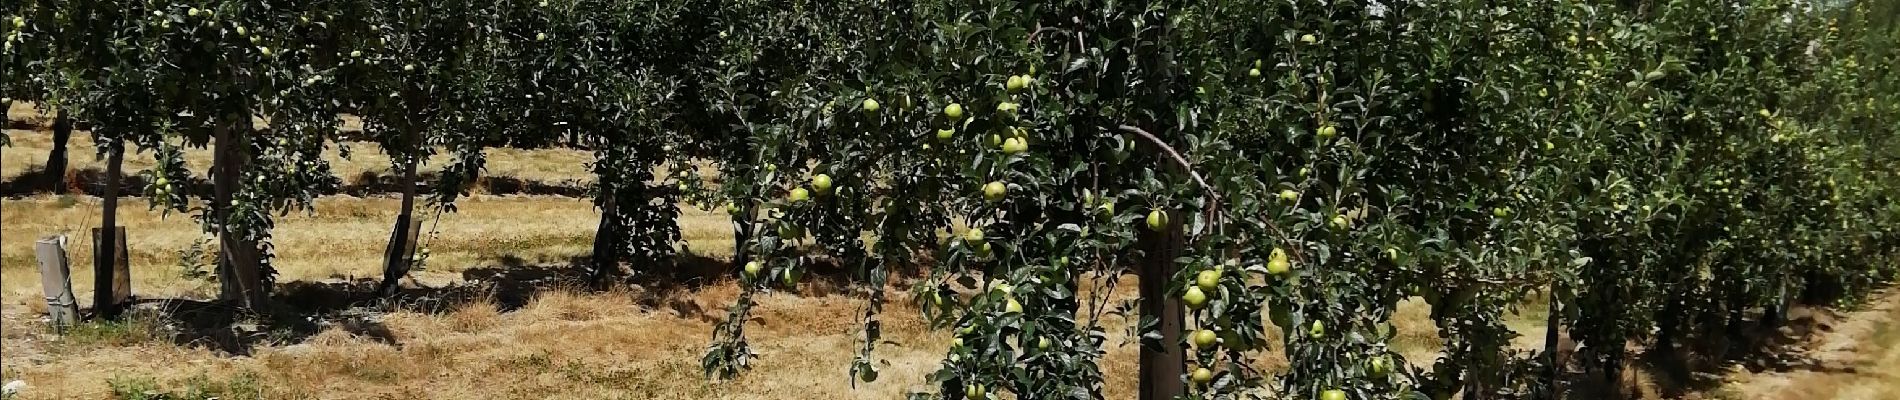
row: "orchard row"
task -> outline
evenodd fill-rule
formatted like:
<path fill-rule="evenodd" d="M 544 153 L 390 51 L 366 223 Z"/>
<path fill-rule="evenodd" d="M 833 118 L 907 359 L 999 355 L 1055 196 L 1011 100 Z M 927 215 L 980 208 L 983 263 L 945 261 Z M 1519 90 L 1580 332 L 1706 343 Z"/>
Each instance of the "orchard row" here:
<path fill-rule="evenodd" d="M 1775 324 L 1788 305 L 1848 303 L 1894 280 L 1900 239 L 1900 76 L 1900 5 L 1879 1 L 1693 0 L 1318 1 L 1312 0 L 1095 1 L 433 0 L 16 0 L 5 3 L 0 87 L 10 99 L 35 101 L 89 127 L 115 176 L 126 150 L 158 159 L 141 193 L 162 209 L 191 214 L 222 241 L 219 268 L 226 301 L 263 308 L 272 282 L 270 236 L 274 216 L 309 208 L 313 197 L 338 183 L 319 154 L 339 142 L 338 114 L 362 116 L 367 139 L 388 152 L 407 183 L 387 256 L 385 290 L 425 257 L 414 250 L 415 202 L 447 212 L 483 167 L 485 148 L 560 146 L 594 151 L 592 196 L 602 212 L 590 271 L 605 286 L 620 271 L 670 268 L 682 202 L 730 211 L 736 236 L 735 273 L 747 289 L 715 333 L 702 364 L 710 377 L 733 377 L 755 361 L 744 330 L 756 292 L 794 283 L 820 259 L 849 267 L 869 297 L 851 379 L 865 383 L 879 378 L 880 314 L 891 269 L 926 264 L 931 272 L 909 292 L 933 323 L 957 334 L 923 398 L 1102 398 L 1107 315 L 1126 315 L 1142 345 L 1142 398 L 1527 398 L 1554 395 L 1574 368 L 1609 380 L 1634 359 L 1625 344 L 1721 357 L 1752 324 Z M 1396 303 L 1423 297 L 1447 347 L 1434 366 L 1419 370 L 1390 349 Z M 1504 316 L 1529 303 L 1549 307 L 1549 349 L 1515 351 Z M 191 200 L 180 148 L 215 147 L 211 196 Z M 436 150 L 452 153 L 438 181 L 418 182 L 418 164 Z M 1131 272 L 1142 299 L 1123 305 L 1105 297 Z M 1253 361 L 1269 352 L 1285 356 L 1286 371 L 1261 371 Z M 1560 335 L 1582 344 L 1574 361 L 1557 358 Z M 717 168 L 718 183 L 687 167 L 652 176 L 662 164 Z M 117 190 L 108 191 L 104 223 L 111 225 Z"/>

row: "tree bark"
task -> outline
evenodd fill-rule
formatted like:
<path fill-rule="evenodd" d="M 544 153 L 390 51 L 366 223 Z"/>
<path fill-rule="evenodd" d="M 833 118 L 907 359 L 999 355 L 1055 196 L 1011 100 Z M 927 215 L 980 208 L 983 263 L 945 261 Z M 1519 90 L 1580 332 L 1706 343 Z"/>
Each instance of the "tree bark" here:
<path fill-rule="evenodd" d="M 416 246 L 415 241 L 416 222 L 413 216 L 414 202 L 418 192 L 417 184 L 419 179 L 419 157 L 412 156 L 405 163 L 401 180 L 402 195 L 399 213 L 386 250 L 385 275 L 379 291 L 385 295 L 394 294 L 399 280 L 409 272 L 415 253 Z"/>
<path fill-rule="evenodd" d="M 618 269 L 620 235 L 622 235 L 614 221 L 618 218 L 617 211 L 617 201 L 614 188 L 610 185 L 603 185 L 601 206 L 602 212 L 593 246 L 592 269 L 590 278 L 595 288 L 604 288 L 610 275 Z"/>
<path fill-rule="evenodd" d="M 1183 307 L 1179 299 L 1166 293 L 1167 282 L 1175 275 L 1179 268 L 1173 260 L 1181 254 L 1184 244 L 1184 236 L 1180 218 L 1171 218 L 1166 232 L 1154 232 L 1144 228 L 1138 239 L 1143 252 L 1140 263 L 1139 291 L 1141 298 L 1141 313 L 1144 318 L 1151 316 L 1158 319 L 1157 328 L 1161 337 L 1158 349 L 1143 346 L 1140 355 L 1140 400 L 1158 400 L 1173 399 L 1186 394 L 1183 378 L 1186 359 L 1180 340 L 1184 324 Z"/>
<path fill-rule="evenodd" d="M 1563 360 L 1558 356 L 1560 336 L 1559 336 L 1561 307 L 1559 300 L 1556 283 L 1552 283 L 1547 302 L 1547 316 L 1545 338 L 1545 360 L 1547 367 L 1547 392 L 1544 398 L 1553 400 L 1561 398 L 1561 376 L 1564 366 L 1559 363 Z"/>
<path fill-rule="evenodd" d="M 73 129 L 73 123 L 68 112 L 63 110 L 58 112 L 53 125 L 53 147 L 49 155 L 44 169 L 46 184 L 45 190 L 54 193 L 65 193 L 66 183 L 65 179 L 68 166 L 68 145 Z"/>
<path fill-rule="evenodd" d="M 107 151 L 107 167 L 103 192 L 101 225 L 94 252 L 95 272 L 95 313 L 106 319 L 117 319 L 119 312 L 117 298 L 114 289 L 116 263 L 120 261 L 118 256 L 121 238 L 116 219 L 124 152 L 124 144 L 122 140 L 112 140 Z"/>
<path fill-rule="evenodd" d="M 267 303 L 267 294 L 261 287 L 260 267 L 257 247 L 258 241 L 235 231 L 230 225 L 232 217 L 232 201 L 239 184 L 240 174 L 247 163 L 248 139 L 245 134 L 233 130 L 249 131 L 234 119 L 221 122 L 214 126 L 214 156 L 213 165 L 214 203 L 211 208 L 217 217 L 220 243 L 219 270 L 221 289 L 220 300 L 237 302 L 240 308 L 257 310 Z M 241 122 L 248 125 L 248 118 Z"/>

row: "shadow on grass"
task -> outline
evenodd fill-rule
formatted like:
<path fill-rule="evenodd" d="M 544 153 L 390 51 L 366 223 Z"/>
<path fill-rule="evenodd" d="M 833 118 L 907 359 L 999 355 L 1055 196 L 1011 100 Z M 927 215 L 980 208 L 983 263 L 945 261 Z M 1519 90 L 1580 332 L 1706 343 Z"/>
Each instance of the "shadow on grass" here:
<path fill-rule="evenodd" d="M 273 291 L 269 313 L 243 312 L 226 302 L 185 299 L 143 299 L 135 301 L 128 313 L 155 321 L 175 344 L 210 348 L 234 355 L 249 355 L 259 345 L 286 345 L 300 343 L 323 331 L 335 329 L 394 346 L 403 345 L 381 321 L 388 312 L 408 312 L 441 315 L 472 304 L 487 303 L 504 313 L 517 311 L 548 291 L 587 291 L 627 295 L 628 304 L 649 311 L 665 310 L 684 318 L 715 318 L 719 310 L 707 310 L 694 301 L 692 293 L 735 277 L 739 269 L 728 260 L 687 253 L 679 255 L 670 265 L 650 267 L 627 266 L 604 287 L 591 286 L 591 256 L 582 255 L 552 262 L 533 262 L 512 254 L 499 255 L 476 267 L 462 272 L 462 282 L 439 287 L 404 287 L 392 296 L 378 296 L 378 279 L 302 281 L 280 283 Z M 824 296 L 851 292 L 859 273 L 823 257 L 814 257 L 794 293 L 806 296 Z M 923 268 L 910 268 L 894 272 L 891 282 L 906 282 L 922 274 Z"/>
<path fill-rule="evenodd" d="M 97 196 L 104 196 L 106 177 L 102 169 L 92 167 L 66 170 L 66 182 L 59 188 L 53 188 L 54 176 L 41 166 L 31 166 L 28 171 L 13 177 L 0 179 L 0 197 L 16 198 L 40 194 L 83 194 Z M 502 176 L 484 176 L 476 183 L 483 193 L 497 195 L 530 195 L 576 197 L 586 196 L 587 184 L 576 182 L 549 183 Z M 399 177 L 373 172 L 364 172 L 357 175 L 352 182 L 341 185 L 334 190 L 318 195 L 333 195 L 344 194 L 361 197 L 375 195 L 396 195 L 402 193 Z M 124 197 L 138 197 L 149 184 L 145 177 L 129 170 L 130 174 L 121 174 L 120 195 Z M 207 197 L 212 194 L 213 184 L 200 176 L 192 176 L 181 186 L 194 196 Z M 436 173 L 423 173 L 418 180 L 425 184 L 436 179 Z"/>

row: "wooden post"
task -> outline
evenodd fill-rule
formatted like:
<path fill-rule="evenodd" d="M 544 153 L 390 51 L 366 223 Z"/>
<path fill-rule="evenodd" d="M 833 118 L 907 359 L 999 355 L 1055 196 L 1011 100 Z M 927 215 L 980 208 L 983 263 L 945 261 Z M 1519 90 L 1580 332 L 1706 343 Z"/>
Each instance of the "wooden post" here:
<path fill-rule="evenodd" d="M 116 318 L 122 305 L 126 304 L 130 297 L 129 261 L 127 247 L 125 242 L 126 230 L 125 226 L 117 226 L 112 237 L 105 237 L 101 229 L 97 228 L 91 229 L 94 246 L 95 270 L 95 292 L 94 311 L 97 315 L 109 319 Z M 111 249 L 109 254 L 102 254 L 101 249 Z"/>
<path fill-rule="evenodd" d="M 1180 341 L 1184 325 L 1183 306 L 1179 299 L 1166 293 L 1166 286 L 1180 268 L 1173 262 L 1182 252 L 1184 245 L 1184 231 L 1179 218 L 1170 218 L 1166 232 L 1156 232 L 1142 227 L 1138 244 L 1144 254 L 1139 260 L 1139 291 L 1141 298 L 1141 314 L 1144 319 L 1151 316 L 1158 319 L 1157 328 L 1161 337 L 1159 350 L 1141 347 L 1140 360 L 1140 400 L 1164 400 L 1173 399 L 1186 394 L 1184 379 L 1186 357 Z"/>
<path fill-rule="evenodd" d="M 45 298 L 48 306 L 48 312 L 56 329 L 62 331 L 76 322 L 78 312 L 76 299 L 72 291 L 65 246 L 66 237 L 61 234 L 43 238 L 35 243 L 35 251 L 39 264 Z"/>

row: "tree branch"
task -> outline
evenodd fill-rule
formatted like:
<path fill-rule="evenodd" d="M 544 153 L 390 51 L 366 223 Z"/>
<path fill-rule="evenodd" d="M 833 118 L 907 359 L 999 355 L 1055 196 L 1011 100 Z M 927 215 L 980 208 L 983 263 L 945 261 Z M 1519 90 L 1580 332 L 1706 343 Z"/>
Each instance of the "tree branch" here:
<path fill-rule="evenodd" d="M 1129 125 L 1120 125 L 1119 129 L 1143 137 L 1159 148 L 1186 171 L 1195 182 L 1214 199 L 1216 206 L 1220 203 L 1221 196 L 1199 173 L 1195 171 L 1190 163 L 1177 151 L 1154 135 L 1140 128 Z"/>

